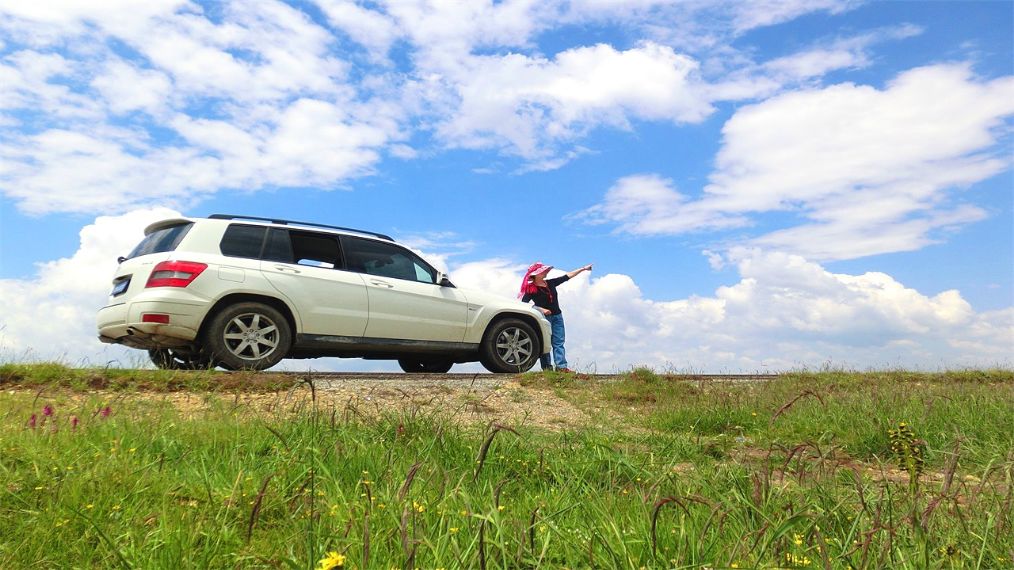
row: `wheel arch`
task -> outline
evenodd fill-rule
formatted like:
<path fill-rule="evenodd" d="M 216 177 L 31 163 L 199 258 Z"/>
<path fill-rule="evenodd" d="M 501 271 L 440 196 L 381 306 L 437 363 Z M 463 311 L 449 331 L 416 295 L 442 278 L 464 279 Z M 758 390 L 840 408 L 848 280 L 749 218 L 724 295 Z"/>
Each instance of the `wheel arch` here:
<path fill-rule="evenodd" d="M 545 349 L 549 344 L 550 339 L 544 338 L 542 328 L 534 316 L 523 313 L 509 311 L 505 311 L 496 314 L 489 320 L 483 332 L 482 341 L 485 341 L 486 337 L 495 326 L 499 322 L 509 318 L 516 318 L 530 325 L 534 330 L 538 336 L 540 345 L 538 354 L 543 354 Z"/>
<path fill-rule="evenodd" d="M 217 301 L 209 310 L 202 321 L 197 338 L 202 338 L 212 318 L 220 311 L 233 304 L 244 302 L 258 302 L 271 306 L 283 314 L 292 332 L 293 340 L 297 332 L 297 326 L 294 314 L 290 307 L 282 300 L 271 296 L 249 293 L 232 293 L 224 296 Z"/>

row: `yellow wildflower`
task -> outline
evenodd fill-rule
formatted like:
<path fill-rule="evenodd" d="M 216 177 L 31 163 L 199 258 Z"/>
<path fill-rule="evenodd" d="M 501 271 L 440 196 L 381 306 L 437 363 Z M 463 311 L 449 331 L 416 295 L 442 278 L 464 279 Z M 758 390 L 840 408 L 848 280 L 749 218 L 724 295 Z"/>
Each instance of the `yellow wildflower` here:
<path fill-rule="evenodd" d="M 324 558 L 319 561 L 317 570 L 332 570 L 342 568 L 344 568 L 346 557 L 342 554 L 335 551 L 330 551 Z"/>

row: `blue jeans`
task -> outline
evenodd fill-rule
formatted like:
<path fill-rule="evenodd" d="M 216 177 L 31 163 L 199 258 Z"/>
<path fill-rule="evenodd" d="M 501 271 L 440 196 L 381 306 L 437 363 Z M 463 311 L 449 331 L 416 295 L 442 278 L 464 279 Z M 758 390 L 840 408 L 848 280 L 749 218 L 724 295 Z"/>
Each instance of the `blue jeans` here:
<path fill-rule="evenodd" d="M 553 363 L 556 369 L 568 367 L 565 355 L 565 350 L 564 346 L 565 338 L 565 331 L 564 320 L 562 314 L 550 315 L 546 317 L 551 326 L 551 342 L 553 358 Z M 544 357 L 542 360 L 542 368 L 545 369 L 549 368 L 549 359 Z"/>

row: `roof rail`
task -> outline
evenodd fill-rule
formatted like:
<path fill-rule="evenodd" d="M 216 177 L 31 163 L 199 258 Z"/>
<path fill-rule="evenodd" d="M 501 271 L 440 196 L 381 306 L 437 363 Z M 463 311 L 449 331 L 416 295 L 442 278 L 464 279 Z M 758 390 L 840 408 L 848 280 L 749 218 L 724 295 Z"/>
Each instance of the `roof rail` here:
<path fill-rule="evenodd" d="M 395 242 L 393 238 L 387 235 L 375 232 L 352 228 L 305 222 L 280 219 L 251 216 L 242 215 L 220 214 L 213 214 L 207 217 L 210 219 L 235 220 L 247 220 L 262 221 L 282 225 L 289 225 L 315 227 L 354 232 L 374 236 L 385 240 Z"/>

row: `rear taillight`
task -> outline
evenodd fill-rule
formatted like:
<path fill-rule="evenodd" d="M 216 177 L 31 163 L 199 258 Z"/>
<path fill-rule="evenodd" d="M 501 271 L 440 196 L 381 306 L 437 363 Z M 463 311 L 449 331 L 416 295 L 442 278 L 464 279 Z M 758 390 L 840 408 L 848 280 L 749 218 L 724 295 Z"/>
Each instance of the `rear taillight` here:
<path fill-rule="evenodd" d="M 207 264 L 185 261 L 165 261 L 156 265 L 152 271 L 145 286 L 146 288 L 157 287 L 186 287 L 192 282 L 207 268 Z"/>

